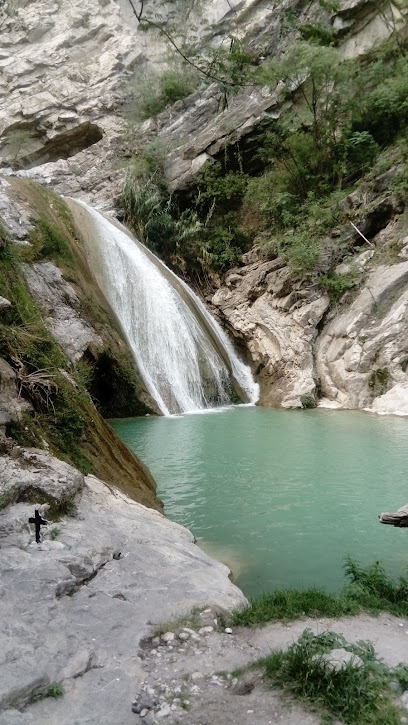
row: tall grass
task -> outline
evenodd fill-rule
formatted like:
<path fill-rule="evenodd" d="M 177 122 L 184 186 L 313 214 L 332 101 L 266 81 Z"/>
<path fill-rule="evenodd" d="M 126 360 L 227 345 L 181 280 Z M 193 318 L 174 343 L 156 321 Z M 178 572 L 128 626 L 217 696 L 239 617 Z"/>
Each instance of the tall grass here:
<path fill-rule="evenodd" d="M 344 615 L 352 615 L 364 611 L 376 614 L 382 611 L 388 611 L 398 616 L 408 616 L 408 580 L 401 576 L 396 582 L 389 577 L 380 563 L 376 562 L 366 567 L 362 567 L 346 555 L 344 566 L 345 574 L 351 580 L 340 593 L 327 593 L 317 588 L 301 590 L 280 590 L 270 593 L 266 593 L 252 599 L 248 607 L 233 614 L 231 624 L 249 626 L 262 624 L 275 620 L 292 620 L 303 616 L 318 617 L 336 617 Z"/>

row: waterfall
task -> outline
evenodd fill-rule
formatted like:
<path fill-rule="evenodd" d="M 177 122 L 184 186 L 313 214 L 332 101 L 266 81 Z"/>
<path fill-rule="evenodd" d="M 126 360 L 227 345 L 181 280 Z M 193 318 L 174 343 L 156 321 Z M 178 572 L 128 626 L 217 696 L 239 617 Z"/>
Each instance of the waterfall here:
<path fill-rule="evenodd" d="M 118 320 L 134 357 L 136 365 L 148 391 L 164 415 L 194 411 L 229 404 L 233 389 L 238 390 L 245 402 L 254 403 L 258 397 L 258 386 L 253 380 L 250 370 L 238 357 L 224 332 L 190 288 L 118 222 L 110 220 L 83 202 L 69 199 L 69 204 L 85 242 L 89 265 L 97 282 Z"/>

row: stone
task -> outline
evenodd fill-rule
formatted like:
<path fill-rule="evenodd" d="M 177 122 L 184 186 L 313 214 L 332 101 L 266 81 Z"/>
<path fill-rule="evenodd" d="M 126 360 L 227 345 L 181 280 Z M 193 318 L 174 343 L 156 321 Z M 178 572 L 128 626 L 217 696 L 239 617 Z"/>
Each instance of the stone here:
<path fill-rule="evenodd" d="M 84 476 L 70 465 L 53 457 L 45 451 L 34 449 L 21 449 L 15 459 L 0 456 L 0 494 L 18 498 L 18 492 L 23 490 L 27 493 L 31 490 L 52 498 L 58 503 L 71 498 L 81 490 L 84 484 Z"/>
<path fill-rule="evenodd" d="M 3 297 L 0 296 L 0 311 L 1 311 L 10 307 L 11 306 L 11 302 L 7 299 Z"/>
<path fill-rule="evenodd" d="M 56 722 L 60 725 L 104 722 L 106 712 L 115 710 L 115 725 L 129 725 L 130 693 L 135 686 L 141 689 L 145 676 L 137 652 L 138 641 L 152 633 L 149 620 L 159 621 L 189 613 L 193 607 L 201 607 L 207 604 L 229 610 L 247 602 L 242 594 L 229 580 L 227 567 L 212 560 L 194 544 L 194 538 L 185 528 L 171 522 L 158 512 L 136 503 L 92 476 L 84 477 L 66 464 L 41 451 L 22 449 L 16 458 L 0 457 L 0 481 L 5 473 L 9 480 L 25 480 L 58 497 L 65 491 L 78 491 L 78 516 L 66 520 L 56 541 L 46 540 L 40 546 L 26 547 L 21 529 L 25 506 L 32 512 L 32 506 L 23 503 L 0 512 L 0 532 L 3 516 L 11 516 L 0 545 L 0 580 L 7 589 L 7 597 L 0 597 L 0 620 L 11 624 L 0 636 L 2 659 L 0 666 L 0 707 L 6 710 L 9 703 L 27 703 L 39 687 L 64 680 L 64 699 L 49 698 L 30 704 L 22 722 L 37 725 L 46 722 Z M 157 697 L 142 690 L 137 702 L 142 710 L 156 707 Z M 115 593 L 122 591 L 127 599 L 117 599 Z M 120 559 L 112 559 L 115 551 L 122 551 Z M 166 717 L 167 707 L 161 707 L 162 717 Z M 94 703 L 90 714 L 89 707 L 90 697 Z M 111 526 L 105 527 L 107 516 Z M 168 652 L 164 645 L 163 656 Z"/>
<path fill-rule="evenodd" d="M 165 642 L 167 644 L 174 641 L 175 637 L 175 634 L 172 632 L 166 632 L 165 634 L 161 635 L 161 640 Z"/>
<path fill-rule="evenodd" d="M 404 708 L 408 710 L 408 691 L 406 691 L 401 695 L 400 700 L 401 704 Z"/>
<path fill-rule="evenodd" d="M 228 634 L 232 634 L 233 632 L 231 628 L 228 627 L 224 629 L 224 632 Z"/>
<path fill-rule="evenodd" d="M 319 665 L 324 669 L 337 672 L 342 670 L 349 666 L 357 669 L 364 666 L 363 660 L 358 656 L 342 648 L 332 650 L 328 653 L 315 655 L 311 658 L 311 662 Z"/>
<path fill-rule="evenodd" d="M 47 327 L 66 355 L 73 362 L 79 361 L 85 351 L 92 343 L 98 347 L 103 347 L 103 342 L 100 336 L 96 334 L 89 324 L 82 319 L 78 311 L 80 304 L 79 298 L 71 285 L 65 281 L 60 270 L 51 262 L 44 262 L 30 265 L 26 264 L 22 266 L 29 289 L 42 307 Z"/>
<path fill-rule="evenodd" d="M 406 356 L 406 339 L 408 332 L 408 261 L 390 266 L 381 266 L 371 273 L 356 299 L 325 326 L 316 342 L 316 369 L 320 379 L 323 396 L 340 404 L 340 407 L 371 409 L 375 412 L 404 412 L 406 408 L 405 372 L 402 366 Z M 377 369 L 386 370 L 387 382 L 386 389 L 375 389 L 375 373 Z"/>
<path fill-rule="evenodd" d="M 156 715 L 157 718 L 162 718 L 166 717 L 171 714 L 171 708 L 169 704 L 168 703 L 164 703 L 157 712 Z"/>
<path fill-rule="evenodd" d="M 0 426 L 19 421 L 23 413 L 32 410 L 31 404 L 19 395 L 17 385 L 17 375 L 11 366 L 4 359 L 0 358 Z"/>
<path fill-rule="evenodd" d="M 191 674 L 191 680 L 196 681 L 203 678 L 203 673 L 199 671 L 196 671 Z"/>

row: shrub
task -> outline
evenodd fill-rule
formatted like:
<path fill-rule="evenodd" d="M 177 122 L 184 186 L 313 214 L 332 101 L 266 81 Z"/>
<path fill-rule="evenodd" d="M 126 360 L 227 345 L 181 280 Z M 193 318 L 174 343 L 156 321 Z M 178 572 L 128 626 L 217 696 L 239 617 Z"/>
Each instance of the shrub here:
<path fill-rule="evenodd" d="M 323 706 L 333 716 L 350 725 L 385 725 L 396 725 L 400 722 L 397 709 L 391 703 L 391 693 L 388 688 L 389 670 L 376 659 L 372 643 L 360 642 L 354 645 L 349 645 L 342 636 L 332 632 L 324 632 L 316 636 L 307 628 L 297 642 L 291 645 L 286 652 L 279 652 L 266 658 L 264 662 L 266 675 L 276 683 L 288 689 L 298 697 Z M 328 669 L 320 657 L 336 648 L 343 648 L 359 657 L 364 663 L 358 667 L 352 664 L 348 664 L 339 670 Z"/>
<path fill-rule="evenodd" d="M 316 408 L 316 400 L 314 396 L 312 395 L 302 395 L 300 399 L 301 400 L 301 404 L 303 409 L 312 409 Z"/>
<path fill-rule="evenodd" d="M 337 304 L 345 292 L 353 288 L 356 283 L 355 275 L 351 273 L 344 275 L 338 275 L 334 273 L 319 276 L 319 284 L 322 290 L 328 293 L 332 305 Z"/>
<path fill-rule="evenodd" d="M 164 111 L 166 107 L 184 98 L 194 91 L 197 84 L 197 77 L 184 67 L 176 70 L 168 70 L 163 73 L 158 80 L 151 77 L 146 80 L 141 97 L 138 103 L 139 107 L 137 115 L 143 120 L 155 116 Z"/>

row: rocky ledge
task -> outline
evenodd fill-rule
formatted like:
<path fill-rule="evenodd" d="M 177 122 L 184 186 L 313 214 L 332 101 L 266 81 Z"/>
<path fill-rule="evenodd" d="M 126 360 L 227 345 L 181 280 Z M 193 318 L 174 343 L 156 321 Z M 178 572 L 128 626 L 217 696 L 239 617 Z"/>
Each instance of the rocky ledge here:
<path fill-rule="evenodd" d="M 211 559 L 195 545 L 192 534 L 181 526 L 171 522 L 158 512 L 135 502 L 93 476 L 84 477 L 73 468 L 42 451 L 15 448 L 13 454 L 0 459 L 0 501 L 17 500 L 0 511 L 0 619 L 8 624 L 1 633 L 0 690 L 0 725 L 48 724 L 63 725 L 102 723 L 128 724 L 131 719 L 132 697 L 140 688 L 144 675 L 138 652 L 140 639 L 152 634 L 159 623 L 189 612 L 193 607 L 209 605 L 222 610 L 242 606 L 247 600 L 230 581 L 227 567 Z M 36 508 L 51 522 L 43 528 L 43 541 L 35 543 L 34 527 L 27 522 Z"/>

